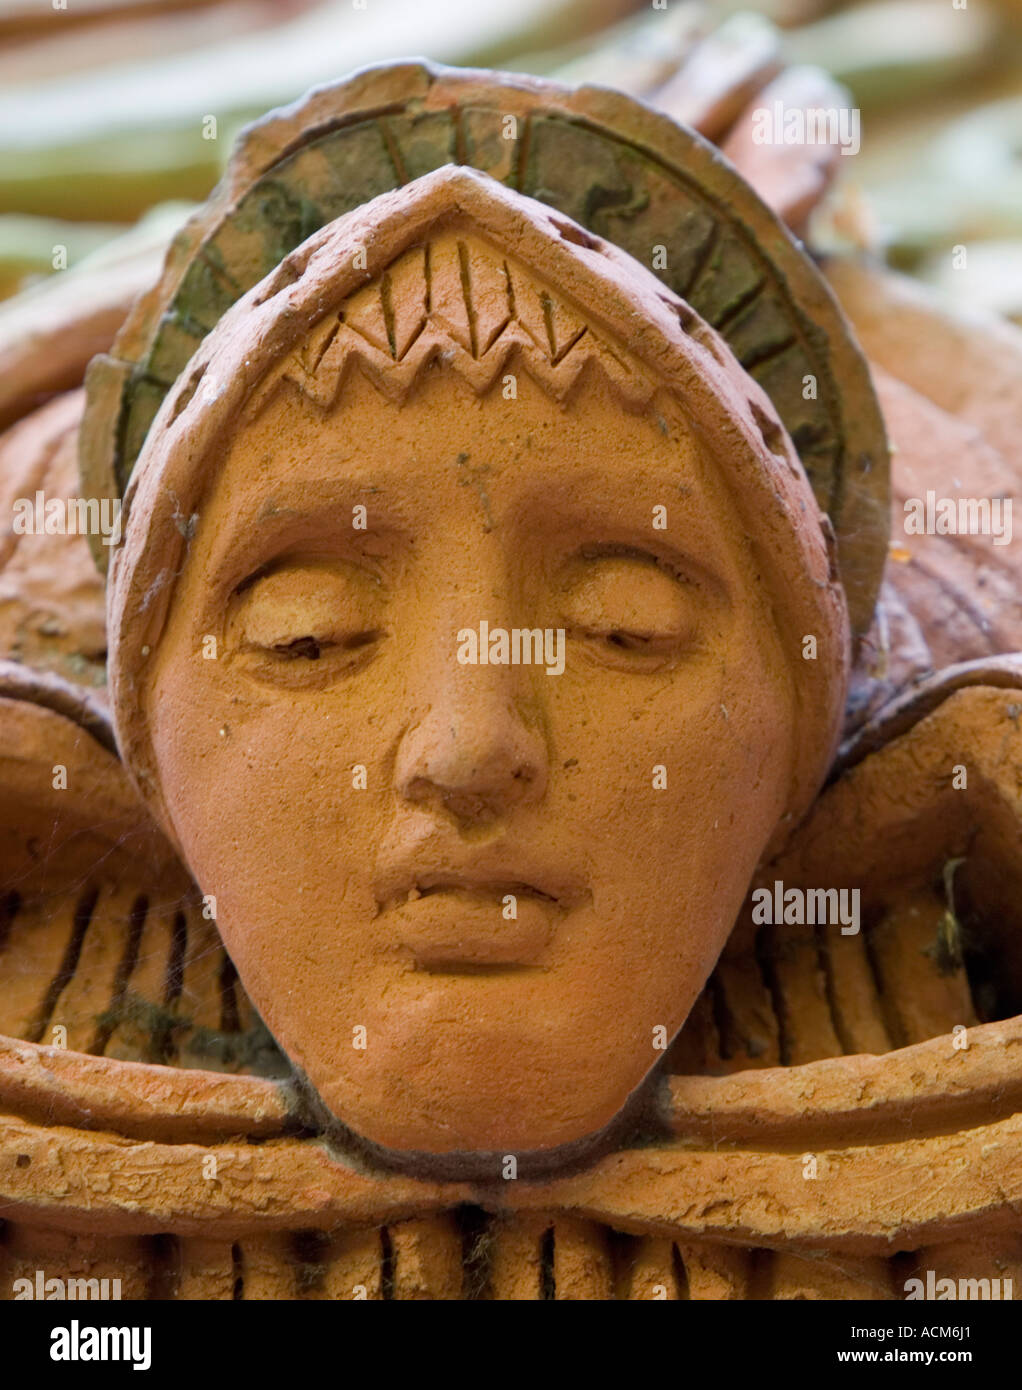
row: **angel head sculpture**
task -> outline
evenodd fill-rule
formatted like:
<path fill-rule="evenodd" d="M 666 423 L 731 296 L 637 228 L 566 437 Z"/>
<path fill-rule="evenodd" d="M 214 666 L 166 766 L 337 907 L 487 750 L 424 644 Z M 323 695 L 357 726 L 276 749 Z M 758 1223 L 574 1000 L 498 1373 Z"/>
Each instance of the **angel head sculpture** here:
<path fill-rule="evenodd" d="M 139 784 L 217 910 L 218 927 L 264 1020 L 331 1116 L 381 1151 L 446 1157 L 564 1152 L 607 1130 L 659 1059 L 711 972 L 762 853 L 810 803 L 834 751 L 847 684 L 848 614 L 814 495 L 769 402 L 696 316 L 625 255 L 484 175 L 448 166 L 329 224 L 222 319 L 161 411 L 131 481 L 126 539 L 111 570 L 111 681 L 121 746 Z"/>

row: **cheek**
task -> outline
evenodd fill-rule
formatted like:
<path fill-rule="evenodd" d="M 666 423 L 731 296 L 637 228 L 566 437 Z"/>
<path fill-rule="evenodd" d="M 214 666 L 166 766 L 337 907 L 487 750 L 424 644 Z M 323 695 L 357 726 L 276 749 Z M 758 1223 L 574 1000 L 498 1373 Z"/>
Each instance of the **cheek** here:
<path fill-rule="evenodd" d="M 592 917 L 564 957 L 562 981 L 574 981 L 580 998 L 592 1002 L 595 1028 L 603 1028 L 608 999 L 635 1031 L 662 1022 L 672 1032 L 680 1027 L 728 938 L 756 867 L 785 804 L 790 764 L 791 714 L 786 698 L 767 678 L 749 680 L 746 666 L 739 679 L 728 681 L 726 668 L 709 681 L 691 682 L 679 675 L 657 686 L 629 679 L 566 702 L 551 718 L 558 759 L 549 817 L 584 864 L 592 890 Z"/>
<path fill-rule="evenodd" d="M 366 719 L 364 702 L 357 711 L 346 709 L 345 701 L 289 692 L 252 692 L 222 672 L 206 673 L 197 659 L 169 660 L 161 672 L 152 717 L 152 734 L 165 799 L 190 866 L 203 891 L 285 905 L 290 895 L 322 895 L 328 886 L 334 902 L 359 891 L 360 876 L 367 880 L 372 842 L 380 837 L 385 818 L 385 734 Z"/>
<path fill-rule="evenodd" d="M 725 660 L 715 668 L 679 669 L 660 678 L 592 673 L 551 701 L 551 730 L 556 759 L 552 785 L 559 821 L 573 821 L 585 830 L 584 843 L 595 881 L 601 884 L 605 902 L 618 900 L 625 904 L 658 899 L 669 883 L 691 894 L 697 877 L 717 891 L 735 881 L 731 892 L 741 892 L 785 805 L 792 752 L 792 716 L 788 696 L 761 664 L 730 668 Z"/>

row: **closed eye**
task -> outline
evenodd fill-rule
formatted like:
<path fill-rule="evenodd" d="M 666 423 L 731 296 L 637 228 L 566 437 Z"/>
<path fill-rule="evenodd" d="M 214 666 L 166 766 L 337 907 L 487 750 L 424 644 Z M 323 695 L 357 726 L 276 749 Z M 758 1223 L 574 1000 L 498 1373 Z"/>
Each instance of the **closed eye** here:
<path fill-rule="evenodd" d="M 614 631 L 604 635 L 606 641 L 625 650 L 648 650 L 662 643 L 664 639 L 662 635 L 658 634 L 638 633 L 622 631 Z"/>
<path fill-rule="evenodd" d="M 656 557 L 639 552 L 613 553 L 582 554 L 570 564 L 561 598 L 562 619 L 568 635 L 616 654 L 622 659 L 662 658 L 689 645 L 697 627 L 696 587 L 659 563 Z"/>
<path fill-rule="evenodd" d="M 238 588 L 229 622 L 229 646 L 253 674 L 270 680 L 301 681 L 307 671 L 318 681 L 360 670 L 387 632 L 380 620 L 386 605 L 378 576 L 348 562 L 311 560 L 286 564 L 268 573 L 262 573 Z"/>
<path fill-rule="evenodd" d="M 253 643 L 248 649 L 270 651 L 276 657 L 286 660 L 294 660 L 299 659 L 315 661 L 331 650 L 338 649 L 346 651 L 354 651 L 378 641 L 384 634 L 381 629 L 355 633 L 335 640 L 304 636 L 285 642 L 277 643 L 268 648 L 256 648 Z"/>

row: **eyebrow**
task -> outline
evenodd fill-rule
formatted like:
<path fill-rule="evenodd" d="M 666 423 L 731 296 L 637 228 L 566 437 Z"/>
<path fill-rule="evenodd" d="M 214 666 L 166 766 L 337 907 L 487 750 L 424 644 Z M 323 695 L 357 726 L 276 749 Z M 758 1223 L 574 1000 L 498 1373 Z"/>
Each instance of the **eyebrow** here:
<path fill-rule="evenodd" d="M 212 547 L 208 562 L 211 568 L 210 589 L 232 591 L 287 551 L 288 547 L 306 536 L 310 541 L 330 533 L 335 542 L 346 540 L 348 549 L 357 548 L 369 536 L 385 530 L 394 534 L 410 528 L 398 500 L 388 497 L 386 526 L 372 516 L 372 498 L 384 489 L 367 487 L 350 480 L 331 479 L 303 485 L 299 493 L 286 483 L 257 505 L 232 515 L 230 526 L 222 531 Z M 351 525 L 354 506 L 368 507 L 367 530 L 356 529 Z M 332 495 L 310 505 L 307 497 L 309 489 Z"/>
<path fill-rule="evenodd" d="M 311 545 L 328 537 L 340 556 L 359 553 L 368 537 L 413 538 L 422 525 L 401 482 L 409 482 L 407 474 L 388 468 L 374 471 L 374 482 L 334 474 L 302 480 L 283 476 L 246 510 L 232 512 L 229 524 L 213 542 L 207 562 L 211 570 L 208 591 L 214 607 L 304 539 Z M 566 542 L 565 555 L 580 548 L 604 555 L 621 555 L 658 563 L 680 580 L 704 584 L 726 596 L 731 590 L 718 563 L 714 524 L 690 517 L 685 534 L 696 541 L 695 547 L 682 545 L 668 533 L 654 531 L 628 516 L 627 503 L 636 501 L 624 481 L 604 476 L 601 480 L 613 495 L 599 498 L 595 508 L 608 523 L 604 528 L 589 499 L 554 500 L 541 479 L 535 479 L 522 500 L 539 508 L 543 517 L 557 517 Z M 351 525 L 353 507 L 360 505 L 368 507 L 367 530 L 355 530 Z M 709 552 L 711 559 L 699 559 L 698 551 Z M 373 498 L 380 502 L 374 513 Z"/>

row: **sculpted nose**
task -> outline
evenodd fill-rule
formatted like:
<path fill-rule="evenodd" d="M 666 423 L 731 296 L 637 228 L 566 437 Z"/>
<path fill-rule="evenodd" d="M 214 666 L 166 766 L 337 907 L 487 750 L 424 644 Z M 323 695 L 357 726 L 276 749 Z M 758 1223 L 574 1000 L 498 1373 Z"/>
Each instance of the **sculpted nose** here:
<path fill-rule="evenodd" d="M 477 824 L 496 819 L 518 804 L 541 799 L 546 789 L 547 755 L 543 737 L 526 723 L 516 706 L 507 679 L 491 669 L 461 669 L 440 698 L 433 702 L 425 716 L 406 731 L 396 756 L 395 779 L 398 792 L 410 803 L 442 809 L 464 824 Z"/>

